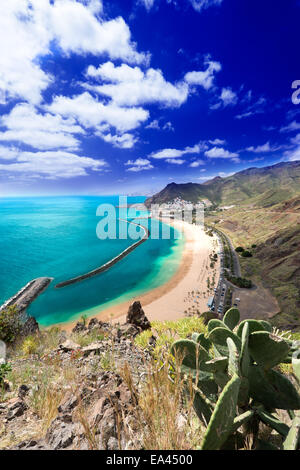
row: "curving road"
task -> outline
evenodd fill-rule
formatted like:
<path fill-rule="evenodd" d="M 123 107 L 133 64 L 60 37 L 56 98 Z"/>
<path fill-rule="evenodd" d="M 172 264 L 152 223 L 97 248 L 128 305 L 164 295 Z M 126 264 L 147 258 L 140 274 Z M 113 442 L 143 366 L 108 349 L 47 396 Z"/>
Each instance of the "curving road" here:
<path fill-rule="evenodd" d="M 229 237 L 223 232 L 221 232 L 222 234 L 226 239 L 231 250 L 232 255 L 233 259 L 234 267 L 234 271 L 233 275 L 237 277 L 241 277 L 241 271 L 239 259 L 238 255 L 235 250 Z"/>

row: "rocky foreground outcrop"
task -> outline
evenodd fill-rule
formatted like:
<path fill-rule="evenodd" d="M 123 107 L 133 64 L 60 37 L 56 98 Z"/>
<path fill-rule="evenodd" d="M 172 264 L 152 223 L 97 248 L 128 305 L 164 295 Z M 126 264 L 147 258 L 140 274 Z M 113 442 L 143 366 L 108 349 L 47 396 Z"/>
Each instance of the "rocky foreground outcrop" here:
<path fill-rule="evenodd" d="M 16 443 L 7 447 L 16 450 L 104 449 L 108 450 L 141 448 L 141 434 L 135 432 L 138 424 L 137 419 L 138 396 L 136 392 L 144 381 L 148 362 L 151 356 L 149 352 L 142 351 L 135 346 L 134 339 L 140 332 L 151 327 L 139 302 L 134 302 L 128 310 L 127 323 L 114 325 L 92 318 L 87 325 L 78 321 L 70 338 L 64 331 L 60 335 L 61 341 L 57 347 L 45 355 L 32 358 L 17 358 L 9 362 L 14 370 L 34 365 L 34 372 L 27 376 L 27 381 L 21 385 L 16 393 L 11 392 L 11 397 L 0 404 L 0 420 L 3 424 L 4 435 L 13 436 Z M 51 385 L 54 396 L 62 396 L 54 411 L 54 417 L 39 437 L 32 430 L 40 429 L 41 421 L 33 406 L 40 386 L 35 382 L 36 376 L 48 373 L 53 364 L 61 371 L 73 370 L 74 379 Z M 37 333 L 40 339 L 44 332 L 39 332 L 37 324 L 31 319 L 27 324 L 29 334 Z M 75 341 L 87 339 L 87 345 L 83 346 Z M 20 438 L 31 434 L 34 436 L 24 439 Z M 8 389 L 13 386 L 7 382 Z M 89 338 L 96 339 L 89 343 Z M 50 408 L 52 398 L 50 393 Z"/>
<path fill-rule="evenodd" d="M 117 373 L 111 372 L 101 372 L 91 383 L 89 387 L 82 388 L 76 393 L 71 392 L 65 396 L 58 408 L 57 416 L 50 425 L 43 440 L 31 439 L 20 443 L 13 449 L 26 450 L 83 450 L 94 449 L 105 450 L 130 449 L 138 446 L 138 436 L 134 437 L 133 431 L 136 421 L 133 411 L 137 404 L 137 399 Z M 28 408 L 24 400 L 19 400 L 9 406 L 5 419 L 12 419 L 23 415 Z"/>
<path fill-rule="evenodd" d="M 151 328 L 151 325 L 145 314 L 144 310 L 142 308 L 140 301 L 134 301 L 129 308 L 126 319 L 127 324 L 131 324 L 139 328 L 141 328 L 141 330 L 146 330 Z"/>

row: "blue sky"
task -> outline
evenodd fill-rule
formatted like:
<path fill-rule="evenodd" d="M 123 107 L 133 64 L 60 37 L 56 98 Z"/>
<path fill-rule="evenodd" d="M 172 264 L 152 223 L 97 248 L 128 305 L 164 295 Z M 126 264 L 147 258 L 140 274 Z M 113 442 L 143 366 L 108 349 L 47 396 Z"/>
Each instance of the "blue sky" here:
<path fill-rule="evenodd" d="M 202 182 L 217 175 L 226 176 L 248 167 L 264 166 L 282 161 L 300 160 L 300 99 L 299 40 L 300 4 L 297 0 L 102 0 L 11 0 L 2 9 L 0 20 L 0 195 L 93 194 L 150 194 L 161 189 L 170 182 Z"/>

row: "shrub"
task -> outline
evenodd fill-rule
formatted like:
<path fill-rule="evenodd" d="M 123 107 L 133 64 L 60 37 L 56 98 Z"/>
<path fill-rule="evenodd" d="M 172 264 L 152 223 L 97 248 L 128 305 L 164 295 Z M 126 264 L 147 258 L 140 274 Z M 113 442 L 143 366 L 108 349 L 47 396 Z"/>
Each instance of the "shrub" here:
<path fill-rule="evenodd" d="M 247 250 L 246 250 L 244 251 L 243 251 L 241 255 L 243 256 L 241 257 L 251 257 L 253 256 L 251 252 Z"/>
<path fill-rule="evenodd" d="M 6 376 L 12 369 L 10 365 L 6 363 L 2 363 L 1 365 L 0 363 L 0 386 L 2 385 Z"/>
<path fill-rule="evenodd" d="M 251 280 L 247 280 L 249 279 L 239 277 L 231 276 L 227 273 L 226 275 L 226 279 L 230 281 L 230 282 L 238 287 L 243 288 L 252 288 L 253 285 Z"/>
<path fill-rule="evenodd" d="M 82 314 L 80 318 L 80 319 L 84 326 L 86 326 L 88 317 L 86 314 Z"/>
<path fill-rule="evenodd" d="M 239 253 L 241 253 L 245 251 L 243 247 L 240 246 L 236 248 L 235 251 Z"/>
<path fill-rule="evenodd" d="M 21 330 L 21 316 L 16 306 L 14 305 L 8 307 L 0 312 L 0 339 L 6 343 L 13 343 Z"/>
<path fill-rule="evenodd" d="M 37 353 L 39 347 L 39 343 L 36 337 L 32 336 L 29 336 L 25 338 L 22 345 L 22 350 L 23 354 L 27 356 Z"/>
<path fill-rule="evenodd" d="M 149 347 L 149 340 L 152 335 L 157 335 L 156 346 L 153 353 L 155 358 L 159 357 L 164 349 L 169 348 L 178 337 L 183 338 L 187 336 L 191 336 L 194 331 L 205 331 L 205 327 L 203 319 L 196 316 L 190 317 L 183 318 L 177 321 L 152 321 L 152 330 L 145 330 L 135 338 L 135 344 L 139 347 L 146 349 Z"/>

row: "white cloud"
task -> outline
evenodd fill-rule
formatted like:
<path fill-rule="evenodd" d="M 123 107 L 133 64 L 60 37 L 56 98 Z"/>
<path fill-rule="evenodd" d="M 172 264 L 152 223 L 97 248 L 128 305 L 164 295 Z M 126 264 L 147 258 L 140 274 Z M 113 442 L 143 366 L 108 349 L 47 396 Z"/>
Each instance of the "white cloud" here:
<path fill-rule="evenodd" d="M 84 130 L 77 124 L 73 118 L 64 119 L 58 115 L 53 115 L 48 113 L 44 114 L 39 113 L 32 105 L 23 103 L 15 106 L 9 114 L 2 116 L 0 122 L 7 130 L 0 133 L 0 141 L 12 141 L 21 142 L 38 149 L 44 150 L 58 148 L 62 148 L 75 149 L 79 147 L 79 142 L 72 134 L 83 134 Z"/>
<path fill-rule="evenodd" d="M 280 132 L 291 132 L 295 131 L 300 130 L 300 123 L 294 120 L 286 126 L 282 127 L 280 130 Z"/>
<path fill-rule="evenodd" d="M 205 164 L 206 163 L 202 160 L 195 160 L 197 161 L 193 161 L 189 166 L 189 167 L 194 168 L 198 168 L 200 166 Z"/>
<path fill-rule="evenodd" d="M 2 5 L 0 19 L 0 42 L 2 45 L 0 57 L 0 88 L 7 99 L 11 97 L 20 97 L 37 104 L 41 99 L 41 92 L 47 87 L 52 78 L 42 70 L 37 63 L 37 59 L 41 56 L 49 53 L 49 42 L 50 36 L 46 28 L 41 26 L 33 12 L 29 10 L 29 2 L 20 0 L 11 0 Z"/>
<path fill-rule="evenodd" d="M 163 130 L 171 131 L 174 132 L 175 130 L 171 122 L 169 121 L 167 122 L 163 125 Z"/>
<path fill-rule="evenodd" d="M 125 164 L 125 166 L 129 166 L 131 168 L 126 169 L 126 171 L 133 172 L 139 172 L 145 170 L 150 170 L 154 168 L 154 167 L 148 159 L 145 159 L 139 158 L 134 161 L 132 160 L 128 160 Z"/>
<path fill-rule="evenodd" d="M 200 12 L 204 9 L 206 9 L 212 6 L 220 6 L 223 0 L 189 0 L 193 7 L 196 11 Z"/>
<path fill-rule="evenodd" d="M 206 148 L 207 148 L 206 144 L 202 143 L 198 143 L 200 144 L 197 144 L 192 147 L 186 147 L 182 150 L 174 149 L 169 148 L 160 150 L 161 151 L 153 152 L 150 156 L 151 158 L 158 159 L 173 159 L 181 157 L 186 154 L 198 154 Z"/>
<path fill-rule="evenodd" d="M 172 164 L 181 165 L 185 163 L 185 160 L 177 158 L 170 158 L 166 159 L 166 162 Z"/>
<path fill-rule="evenodd" d="M 144 74 L 139 67 L 133 67 L 123 64 L 117 67 L 111 62 L 107 62 L 102 64 L 97 68 L 93 66 L 89 66 L 87 69 L 86 76 L 98 79 L 105 81 L 116 83 L 131 81 L 135 82 L 140 81 L 144 78 Z"/>
<path fill-rule="evenodd" d="M 134 161 L 132 160 L 128 160 L 125 164 L 125 166 L 133 166 L 131 165 L 143 166 L 147 165 L 151 162 L 147 159 L 145 159 L 139 158 Z"/>
<path fill-rule="evenodd" d="M 139 3 L 144 5 L 145 7 L 148 11 L 153 7 L 155 0 L 139 0 Z"/>
<path fill-rule="evenodd" d="M 15 159 L 18 153 L 18 151 L 16 148 L 12 147 L 7 147 L 0 145 L 0 160 L 11 160 Z"/>
<path fill-rule="evenodd" d="M 227 150 L 223 148 L 219 147 L 213 147 L 213 148 L 205 152 L 205 156 L 212 159 L 217 158 L 230 159 L 236 162 L 240 161 L 239 160 L 239 154 L 237 153 L 230 152 Z"/>
<path fill-rule="evenodd" d="M 212 6 L 220 6 L 223 0 L 188 0 L 196 11 L 199 12 Z M 155 2 L 155 0 L 138 0 L 138 3 L 144 5 L 147 10 L 150 11 L 153 6 Z M 177 1 L 175 0 L 165 0 L 170 4 L 172 3 L 177 6 Z"/>
<path fill-rule="evenodd" d="M 218 101 L 210 106 L 210 109 L 215 110 L 219 109 L 223 107 L 224 108 L 228 106 L 234 106 L 236 105 L 238 100 L 238 96 L 232 89 L 228 87 L 229 88 L 222 88 L 221 94 Z"/>
<path fill-rule="evenodd" d="M 280 147 L 272 147 L 270 144 L 270 142 L 268 142 L 264 144 L 256 147 L 252 146 L 248 147 L 246 150 L 246 151 L 256 153 L 267 153 L 275 151 L 280 149 Z"/>
<path fill-rule="evenodd" d="M 266 104 L 267 104 L 267 100 L 263 97 L 260 97 L 258 100 L 249 106 L 247 108 L 244 112 L 234 117 L 237 119 L 243 119 L 257 114 L 261 114 L 264 113 Z M 250 100 L 252 96 L 252 94 L 251 93 Z"/>
<path fill-rule="evenodd" d="M 123 18 L 119 17 L 108 21 L 104 21 L 95 16 L 95 8 L 92 6 L 97 5 L 94 1 L 89 8 L 79 2 L 67 0 L 61 0 L 48 9 L 48 24 L 53 33 L 54 39 L 56 39 L 62 49 L 66 53 L 88 54 L 100 55 L 106 53 L 113 59 L 121 59 L 135 63 L 140 63 L 146 60 L 145 54 L 137 53 L 135 44 L 131 40 L 131 35 L 130 30 Z M 41 0 L 35 0 L 37 3 Z"/>
<path fill-rule="evenodd" d="M 223 105 L 224 107 L 229 106 L 234 106 L 237 102 L 237 94 L 234 92 L 233 92 L 231 88 L 223 88 L 221 94 L 220 98 L 223 103 Z"/>
<path fill-rule="evenodd" d="M 145 127 L 146 129 L 159 130 L 171 131 L 173 132 L 175 131 L 173 126 L 171 122 L 169 121 L 164 124 L 160 125 L 160 120 L 157 119 L 152 121 Z"/>
<path fill-rule="evenodd" d="M 96 131 L 95 134 L 96 135 L 100 137 L 106 142 L 110 143 L 115 147 L 119 148 L 128 149 L 134 147 L 134 146 L 137 141 L 137 140 L 132 134 L 128 133 L 121 134 L 119 135 L 117 134 L 113 135 L 110 133 L 104 133 L 100 131 Z"/>
<path fill-rule="evenodd" d="M 87 7 L 92 13 L 97 14 L 101 14 L 103 10 L 103 5 L 101 0 L 86 0 Z"/>
<path fill-rule="evenodd" d="M 189 72 L 185 75 L 184 80 L 190 85 L 197 85 L 202 86 L 205 90 L 209 90 L 213 86 L 214 76 L 215 73 L 220 71 L 222 69 L 220 62 L 208 61 L 206 63 L 208 66 L 205 71 L 195 71 Z"/>
<path fill-rule="evenodd" d="M 102 95 L 110 97 L 114 103 L 120 106 L 135 106 L 152 103 L 158 103 L 170 107 L 177 107 L 182 105 L 187 99 L 189 92 L 189 86 L 184 82 L 179 82 L 174 85 L 165 80 L 161 70 L 150 68 L 144 73 L 139 67 L 131 67 L 125 64 L 116 67 L 112 62 L 107 62 L 96 69 L 90 66 L 87 71 L 87 76 L 111 82 L 108 84 L 97 85 L 83 84 L 87 89 L 92 90 Z"/>
<path fill-rule="evenodd" d="M 103 126 L 99 129 L 102 133 L 107 125 L 107 131 L 109 126 L 116 128 L 120 132 L 125 132 L 137 128 L 140 124 L 148 119 L 149 112 L 139 107 L 127 108 L 120 107 L 113 103 L 104 104 L 98 101 L 87 92 L 83 93 L 83 94 L 72 97 L 59 96 L 55 97 L 51 105 L 47 107 L 49 111 L 63 116 L 76 118 L 84 127 L 92 127 Z"/>
<path fill-rule="evenodd" d="M 97 160 L 89 157 L 82 157 L 69 152 L 59 151 L 49 151 L 47 152 L 20 152 L 16 154 L 15 162 L 7 164 L 0 164 L 0 171 L 4 171 L 13 174 L 15 173 L 32 177 L 41 177 L 50 179 L 69 178 L 88 175 L 88 170 L 97 171 L 101 171 L 108 164 L 102 159 Z"/>
<path fill-rule="evenodd" d="M 285 152 L 285 157 L 287 157 L 288 161 L 300 161 L 300 143 L 299 141 L 299 146 L 297 147 L 293 150 Z M 300 139 L 299 140 L 300 142 Z"/>
<path fill-rule="evenodd" d="M 146 127 L 146 129 L 160 130 L 159 120 L 158 122 L 158 120 L 154 120 L 150 122 Z"/>
<path fill-rule="evenodd" d="M 131 40 L 131 34 L 128 26 L 121 17 L 106 21 L 98 16 L 102 11 L 102 3 L 97 0 L 86 1 L 85 4 L 72 0 L 57 0 L 53 2 L 49 0 L 9 0 L 1 10 L 0 21 L 0 42 L 3 46 L 0 55 L 0 80 L 1 100 L 18 97 L 35 104 L 39 103 L 42 98 L 42 93 L 54 79 L 43 70 L 40 64 L 41 58 L 51 54 L 51 46 L 55 41 L 63 53 L 92 54 L 99 56 L 106 53 L 111 59 L 121 59 L 128 62 L 137 63 L 147 62 L 149 56 L 136 51 L 136 45 Z"/>
<path fill-rule="evenodd" d="M 291 139 L 291 143 L 294 145 L 300 145 L 300 133 L 298 133 L 295 137 Z"/>
<path fill-rule="evenodd" d="M 217 138 L 213 140 L 209 140 L 209 143 L 215 146 L 219 146 L 224 145 L 227 143 L 225 142 L 227 141 L 223 140 Z"/>

